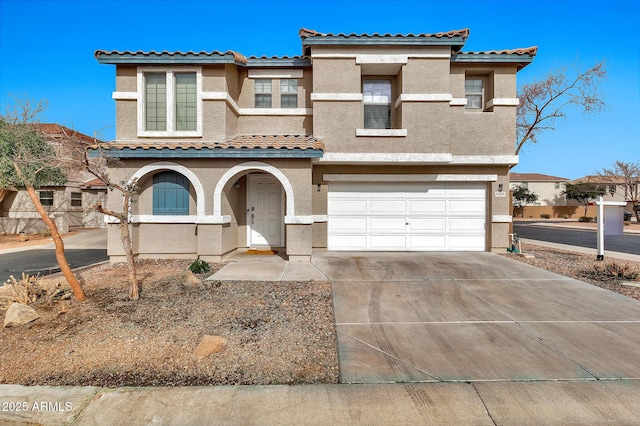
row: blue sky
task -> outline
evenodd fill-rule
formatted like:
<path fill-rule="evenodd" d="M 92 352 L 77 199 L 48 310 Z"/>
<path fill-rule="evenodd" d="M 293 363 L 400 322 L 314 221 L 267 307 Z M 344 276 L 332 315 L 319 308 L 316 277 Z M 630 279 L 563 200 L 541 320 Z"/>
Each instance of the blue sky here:
<path fill-rule="evenodd" d="M 247 56 L 297 55 L 302 53 L 298 31 L 302 27 L 330 33 L 425 33 L 470 28 L 470 36 L 464 50 L 471 51 L 539 46 L 538 55 L 532 64 L 519 73 L 518 84 L 542 79 L 550 70 L 576 65 L 586 68 L 601 60 L 607 62 L 608 78 L 601 88 L 609 108 L 608 112 L 588 117 L 573 112 L 557 124 L 557 131 L 544 133 L 538 144 L 526 147 L 520 157 L 520 164 L 512 171 L 544 173 L 573 179 L 595 172 L 617 160 L 640 161 L 640 5 L 638 1 L 545 0 L 353 1 L 246 1 L 242 0 L 216 1 L 88 1 L 0 0 L 0 106 L 3 112 L 10 101 L 9 95 L 48 100 L 49 106 L 40 121 L 60 123 L 90 135 L 95 132 L 106 141 L 115 137 L 115 104 L 111 97 L 115 85 L 114 66 L 98 64 L 93 55 L 95 50 L 235 50 Z"/>

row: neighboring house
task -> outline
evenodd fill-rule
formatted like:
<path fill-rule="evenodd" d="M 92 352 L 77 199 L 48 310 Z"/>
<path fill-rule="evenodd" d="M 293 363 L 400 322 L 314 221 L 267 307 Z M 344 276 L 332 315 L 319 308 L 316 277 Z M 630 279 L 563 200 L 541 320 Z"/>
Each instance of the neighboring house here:
<path fill-rule="evenodd" d="M 510 186 L 511 191 L 517 186 L 523 186 L 528 189 L 539 197 L 537 202 L 529 205 L 534 206 L 566 206 L 567 202 L 562 192 L 566 189 L 567 178 L 534 173 L 516 173 L 512 172 L 509 174 Z"/>
<path fill-rule="evenodd" d="M 98 63 L 115 65 L 116 140 L 102 145 L 102 149 L 122 162 L 110 171 L 113 181 L 138 179 L 139 195 L 131 210 L 134 253 L 141 257 L 197 257 L 214 262 L 227 252 L 243 247 L 282 247 L 291 261 L 308 261 L 314 250 L 403 251 L 501 251 L 507 247 L 511 213 L 506 195 L 509 168 L 519 161 L 515 153 L 516 73 L 532 61 L 537 48 L 476 52 L 461 51 L 470 33 L 468 29 L 432 34 L 327 34 L 301 29 L 302 57 L 246 57 L 236 52 L 96 51 Z M 114 261 L 124 259 L 116 225 L 109 225 L 109 254 Z M 121 199 L 108 197 L 109 208 L 121 211 Z"/>
<path fill-rule="evenodd" d="M 603 196 L 605 201 L 622 201 L 627 202 L 627 206 L 624 210 L 631 213 L 633 212 L 633 206 L 632 197 L 622 178 L 616 180 L 610 177 L 595 175 L 589 175 L 567 182 L 572 184 L 585 183 L 592 183 L 604 188 L 605 192 Z M 596 216 L 597 207 L 590 207 L 588 215 Z M 568 201 L 573 205 L 578 203 L 573 200 Z"/>
<path fill-rule="evenodd" d="M 66 233 L 72 228 L 105 226 L 103 215 L 96 212 L 89 211 L 87 208 L 99 201 L 105 202 L 106 194 L 106 186 L 93 181 L 93 176 L 86 172 L 75 172 L 67 175 L 68 181 L 63 186 L 49 186 L 38 188 L 37 192 L 44 208 L 55 221 L 60 233 Z M 26 190 L 7 190 L 0 198 L 0 234 L 36 233 L 49 231 L 37 212 Z M 81 133 L 57 124 L 39 124 L 38 128 L 45 136 L 48 142 L 53 145 L 59 155 L 65 155 L 64 139 L 69 137 L 78 139 L 87 144 L 96 144 L 95 139 Z"/>

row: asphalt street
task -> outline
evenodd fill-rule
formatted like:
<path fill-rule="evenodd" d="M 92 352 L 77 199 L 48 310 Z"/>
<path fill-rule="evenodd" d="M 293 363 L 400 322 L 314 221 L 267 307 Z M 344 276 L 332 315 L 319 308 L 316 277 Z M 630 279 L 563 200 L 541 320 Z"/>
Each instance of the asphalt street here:
<path fill-rule="evenodd" d="M 31 275 L 47 275 L 61 271 L 55 257 L 55 253 L 53 249 L 35 249 L 26 251 L 12 253 L 8 253 L 0 255 L 0 283 L 6 282 L 12 274 L 17 278 L 21 277 L 22 271 Z M 66 256 L 71 268 L 76 268 L 107 260 L 107 253 L 106 249 L 71 249 L 65 251 Z"/>
<path fill-rule="evenodd" d="M 597 249 L 597 233 L 593 230 L 585 230 L 548 227 L 529 223 L 513 223 L 515 233 L 522 238 L 590 248 Z M 632 234 L 624 234 L 626 235 L 609 236 L 605 236 L 605 250 L 631 254 L 640 255 L 640 235 Z"/>
<path fill-rule="evenodd" d="M 4 283 L 12 275 L 19 278 L 23 272 L 33 275 L 47 275 L 61 271 L 60 270 L 55 257 L 55 252 L 53 242 L 42 246 L 38 246 L 28 250 L 4 250 L 0 255 L 0 284 Z M 65 254 L 72 269 L 108 260 L 106 246 L 106 228 L 101 229 L 85 230 L 65 239 Z"/>

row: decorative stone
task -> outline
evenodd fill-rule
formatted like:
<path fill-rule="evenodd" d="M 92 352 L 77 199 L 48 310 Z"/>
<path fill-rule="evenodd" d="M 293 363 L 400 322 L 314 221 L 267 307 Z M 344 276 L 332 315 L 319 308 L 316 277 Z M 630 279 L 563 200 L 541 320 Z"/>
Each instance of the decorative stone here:
<path fill-rule="evenodd" d="M 34 321 L 40 317 L 34 308 L 24 304 L 13 302 L 8 308 L 5 314 L 4 327 L 20 326 Z"/>
<path fill-rule="evenodd" d="M 187 270 L 182 273 L 181 278 L 183 284 L 188 287 L 196 287 L 200 288 L 204 286 L 202 282 L 199 278 L 195 276 L 191 270 Z"/>
<path fill-rule="evenodd" d="M 204 335 L 201 340 L 193 355 L 198 359 L 202 359 L 214 354 L 222 352 L 226 349 L 227 343 L 227 339 L 219 336 Z"/>

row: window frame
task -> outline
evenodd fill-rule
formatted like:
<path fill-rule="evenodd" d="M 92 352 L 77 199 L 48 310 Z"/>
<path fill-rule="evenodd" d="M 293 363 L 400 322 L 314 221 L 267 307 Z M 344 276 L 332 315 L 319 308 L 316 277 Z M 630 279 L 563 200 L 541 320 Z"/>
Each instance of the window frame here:
<path fill-rule="evenodd" d="M 485 107 L 485 80 L 482 76 L 470 75 L 466 75 L 464 84 L 465 84 L 464 90 L 465 94 L 465 98 L 467 101 L 465 105 L 465 110 L 470 110 L 473 112 L 484 111 Z M 467 81 L 480 81 L 481 85 L 480 90 L 472 90 L 470 91 L 467 87 Z M 469 96 L 480 97 L 480 106 L 476 107 L 470 106 L 469 100 Z"/>
<path fill-rule="evenodd" d="M 363 129 L 368 130 L 389 130 L 394 129 L 393 122 L 393 79 L 388 77 L 368 76 L 362 76 L 362 114 L 363 112 L 362 121 Z M 365 111 L 367 106 L 388 106 L 388 127 L 371 127 L 367 126 L 366 115 Z M 369 82 L 374 82 L 379 83 L 384 82 L 388 82 L 389 88 L 389 101 L 383 103 L 381 102 L 367 101 L 365 86 Z"/>
<path fill-rule="evenodd" d="M 298 108 L 298 96 L 299 84 L 298 79 L 292 78 L 281 78 L 280 81 L 280 92 L 281 96 L 280 103 L 280 107 L 290 109 Z M 285 106 L 284 99 L 295 99 L 294 106 Z M 291 82 L 295 82 L 295 90 L 291 90 Z M 287 90 L 283 90 L 286 88 Z"/>
<path fill-rule="evenodd" d="M 202 67 L 166 67 L 146 66 L 137 68 L 137 74 L 138 100 L 137 105 L 137 123 L 138 137 L 202 137 Z M 177 108 L 176 104 L 177 100 L 176 89 L 176 74 L 187 74 L 190 73 L 195 74 L 196 80 L 196 130 L 177 130 L 177 118 L 176 114 Z M 149 74 L 162 74 L 163 72 L 165 76 L 166 98 L 166 126 L 165 130 L 147 130 L 146 114 L 147 102 L 146 77 Z"/>
<path fill-rule="evenodd" d="M 269 78 L 255 78 L 254 81 L 254 108 L 259 109 L 269 109 L 273 108 L 273 79 Z M 265 100 L 268 95 L 269 102 L 268 106 L 258 104 L 258 96 L 264 97 Z M 264 91 L 264 82 L 269 81 L 269 91 Z M 260 85 L 256 84 L 260 81 Z M 261 90 L 257 90 L 259 86 Z"/>
<path fill-rule="evenodd" d="M 71 192 L 70 195 L 70 206 L 73 207 L 83 207 L 83 201 L 82 192 Z M 79 204 L 77 203 L 79 200 Z M 76 196 L 75 198 L 73 197 Z M 75 204 L 73 203 L 76 202 Z"/>
<path fill-rule="evenodd" d="M 52 190 L 41 190 L 39 191 L 38 192 L 39 200 L 42 206 L 45 207 L 53 207 L 54 205 L 54 191 Z M 50 192 L 51 196 L 49 197 L 45 197 L 44 194 L 49 194 Z"/>
<path fill-rule="evenodd" d="M 162 170 L 152 176 L 152 183 L 151 187 L 152 191 L 152 197 L 151 204 L 153 216 L 188 216 L 190 213 L 191 184 L 188 178 L 184 175 L 176 171 L 170 170 Z M 165 206 L 161 208 L 157 206 L 156 198 L 160 190 L 168 190 L 173 188 L 160 188 L 157 186 L 163 183 L 167 183 L 167 181 L 157 182 L 162 175 L 169 176 L 179 177 L 182 182 L 168 182 L 181 187 L 179 188 L 174 188 L 186 202 L 186 206 L 167 208 Z M 178 197 L 175 198 L 177 201 Z"/>

